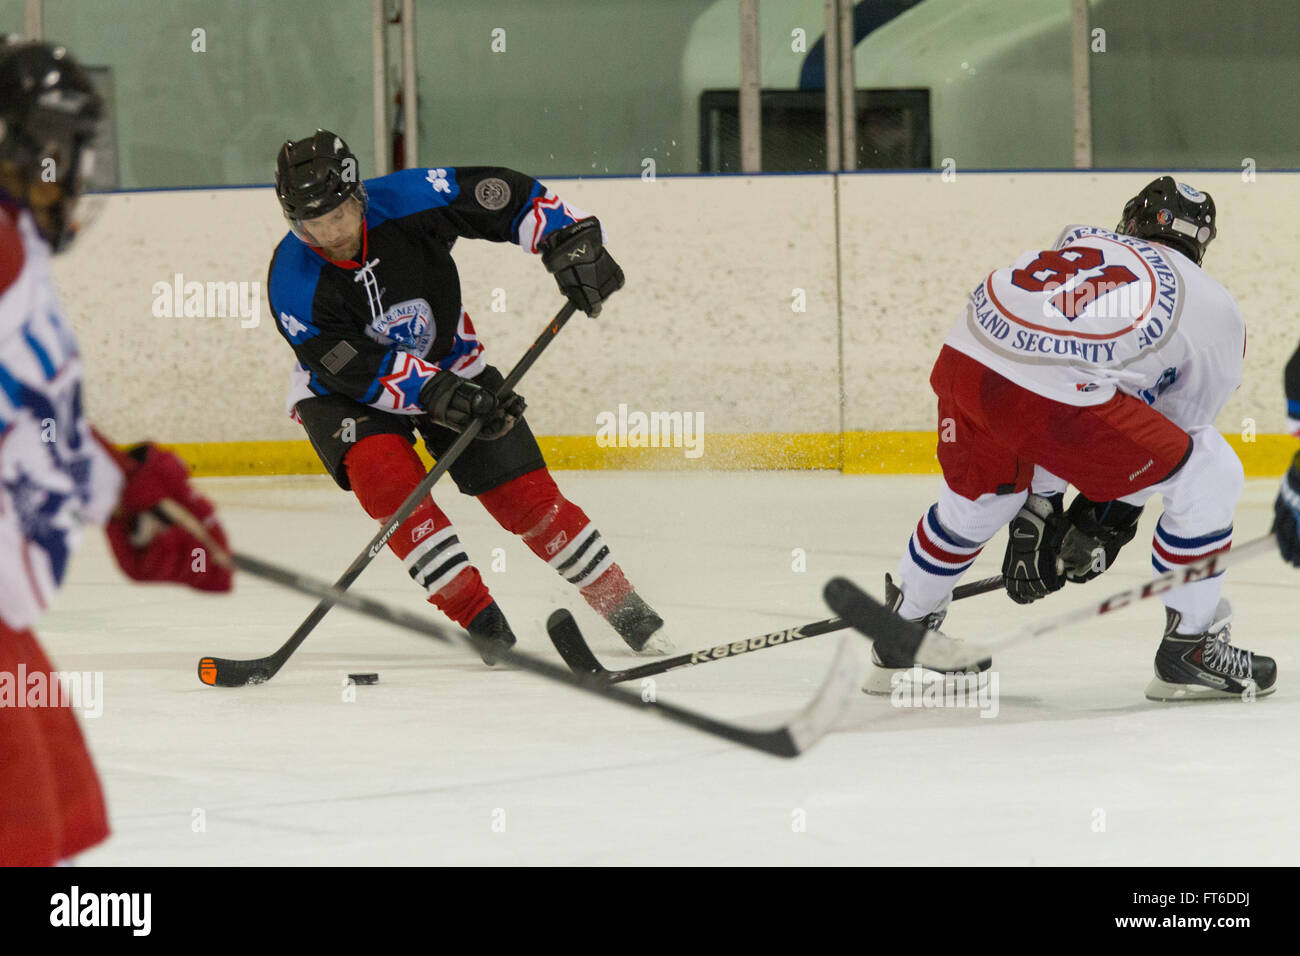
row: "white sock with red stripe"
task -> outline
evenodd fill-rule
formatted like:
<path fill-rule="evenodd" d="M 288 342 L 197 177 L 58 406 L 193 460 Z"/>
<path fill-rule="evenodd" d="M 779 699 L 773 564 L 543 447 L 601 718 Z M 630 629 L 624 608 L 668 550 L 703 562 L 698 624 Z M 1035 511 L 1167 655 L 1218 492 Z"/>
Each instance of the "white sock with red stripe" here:
<path fill-rule="evenodd" d="M 916 620 L 942 607 L 962 574 L 968 569 L 989 539 L 1012 519 L 1026 499 L 1027 493 L 1003 495 L 985 494 L 974 500 L 958 495 L 944 482 L 938 501 L 918 523 L 899 564 L 898 581 L 905 598 L 898 612 L 906 619 Z"/>
<path fill-rule="evenodd" d="M 1152 558 L 1153 572 L 1157 575 L 1198 562 L 1211 555 L 1230 549 L 1233 530 L 1232 526 L 1208 533 L 1182 528 L 1165 513 L 1158 521 L 1152 541 Z M 1222 592 L 1223 571 L 1210 577 L 1175 588 L 1163 594 L 1162 599 L 1166 606 L 1180 613 L 1182 618 L 1176 630 L 1184 635 L 1202 633 L 1211 623 Z"/>
<path fill-rule="evenodd" d="M 957 580 L 971 565 L 982 549 L 984 542 L 973 542 L 958 535 L 944 526 L 940 518 L 939 504 L 935 504 L 919 521 L 899 565 L 898 575 L 904 598 L 898 613 L 906 619 L 918 619 L 938 609 L 949 596 Z"/>

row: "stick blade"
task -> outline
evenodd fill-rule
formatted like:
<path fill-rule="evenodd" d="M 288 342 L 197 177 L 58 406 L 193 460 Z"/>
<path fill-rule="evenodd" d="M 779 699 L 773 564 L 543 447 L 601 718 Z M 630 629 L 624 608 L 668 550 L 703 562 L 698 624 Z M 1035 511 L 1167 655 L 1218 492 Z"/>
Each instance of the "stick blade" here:
<path fill-rule="evenodd" d="M 829 580 L 824 589 L 824 597 L 829 607 L 856 630 L 870 639 L 891 656 L 905 655 L 909 660 L 914 660 L 926 632 L 915 624 L 898 617 L 883 604 L 846 578 L 836 577 Z"/>
<path fill-rule="evenodd" d="M 210 657 L 203 657 L 198 663 L 198 676 L 201 682 L 208 686 L 227 687 L 238 687 L 264 683 L 274 676 L 275 671 L 268 660 L 235 660 Z"/>
<path fill-rule="evenodd" d="M 848 634 L 841 639 L 831 667 L 816 696 L 787 726 L 792 751 L 788 753 L 780 752 L 780 756 L 794 757 L 806 751 L 830 732 L 858 693 L 859 665 L 854 642 Z"/>
<path fill-rule="evenodd" d="M 588 645 L 571 613 L 566 609 L 557 609 L 548 618 L 546 624 L 547 633 L 560 656 L 574 674 L 606 676 L 610 673 L 599 663 Z"/>
<path fill-rule="evenodd" d="M 655 702 L 656 711 L 662 715 L 770 755 L 787 759 L 797 758 L 811 748 L 831 731 L 857 694 L 859 671 L 855 640 L 847 636 L 840 641 L 833 663 L 817 692 L 801 711 L 783 724 L 769 730 L 753 730 L 705 717 L 660 700 Z"/>

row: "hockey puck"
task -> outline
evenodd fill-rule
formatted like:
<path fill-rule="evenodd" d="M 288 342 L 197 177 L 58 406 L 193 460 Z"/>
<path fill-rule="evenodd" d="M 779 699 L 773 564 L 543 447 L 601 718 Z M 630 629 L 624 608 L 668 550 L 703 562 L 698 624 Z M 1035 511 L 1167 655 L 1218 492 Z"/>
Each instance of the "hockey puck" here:
<path fill-rule="evenodd" d="M 376 673 L 354 673 L 348 675 L 348 679 L 353 683 L 359 685 L 370 685 L 377 684 L 380 676 Z"/>

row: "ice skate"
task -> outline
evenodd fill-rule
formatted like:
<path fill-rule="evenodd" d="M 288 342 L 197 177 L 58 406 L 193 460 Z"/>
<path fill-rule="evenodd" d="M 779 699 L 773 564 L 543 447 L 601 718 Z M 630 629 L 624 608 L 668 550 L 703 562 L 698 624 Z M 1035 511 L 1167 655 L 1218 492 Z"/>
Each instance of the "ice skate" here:
<path fill-rule="evenodd" d="M 648 655 L 666 655 L 675 647 L 664 631 L 662 618 L 634 591 L 628 594 L 606 618 L 608 622 L 631 648 L 638 653 Z"/>
<path fill-rule="evenodd" d="M 508 651 L 516 644 L 516 638 L 498 604 L 494 601 L 476 615 L 467 628 L 470 634 L 489 642 L 491 647 L 480 649 L 480 655 L 487 666 L 495 666 L 499 659 L 499 653 L 493 653 L 494 650 Z"/>
<path fill-rule="evenodd" d="M 911 660 L 894 660 L 887 655 L 882 656 L 873 643 L 871 657 L 871 665 L 862 689 L 865 693 L 877 695 L 890 695 L 895 685 L 895 675 L 904 675 L 901 680 L 909 680 L 916 665 Z M 992 663 L 990 657 L 976 663 L 964 671 L 944 672 L 947 680 L 955 681 L 967 675 L 974 675 L 977 682 L 985 680 Z M 885 574 L 886 605 L 896 613 L 903 602 L 903 594 L 893 581 L 891 575 Z M 947 602 L 941 608 L 913 621 L 928 630 L 938 631 L 947 614 Z M 959 640 L 948 638 L 959 644 Z"/>
<path fill-rule="evenodd" d="M 1261 697 L 1272 693 L 1276 688 L 1277 669 L 1274 659 L 1230 645 L 1232 607 L 1228 599 L 1220 599 L 1212 622 L 1205 632 L 1189 635 L 1176 632 L 1182 617 L 1178 611 L 1166 608 L 1167 621 L 1164 637 L 1155 657 L 1155 676 L 1146 688 L 1145 695 L 1149 700 L 1166 701 Z"/>

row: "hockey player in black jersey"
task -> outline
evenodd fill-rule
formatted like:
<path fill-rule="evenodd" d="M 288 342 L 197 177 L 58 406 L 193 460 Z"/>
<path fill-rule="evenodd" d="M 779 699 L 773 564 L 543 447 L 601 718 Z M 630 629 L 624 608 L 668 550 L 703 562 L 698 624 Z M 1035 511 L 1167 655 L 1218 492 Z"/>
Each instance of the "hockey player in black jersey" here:
<path fill-rule="evenodd" d="M 1275 504 L 1275 520 L 1273 528 L 1282 556 L 1291 564 L 1300 567 L 1300 452 L 1297 452 L 1288 471 L 1284 477 Z M 1287 418 L 1291 433 L 1300 438 L 1300 347 L 1297 348 L 1286 365 L 1284 380 L 1287 404 Z"/>
<path fill-rule="evenodd" d="M 557 489 L 524 416 L 525 402 L 518 394 L 495 395 L 505 378 L 485 361 L 472 321 L 461 303 L 458 273 L 450 251 L 458 237 L 515 243 L 538 254 L 566 297 L 592 317 L 624 282 L 623 273 L 604 247 L 601 225 L 525 174 L 497 167 L 409 169 L 361 182 L 355 157 L 336 134 L 319 129 L 314 136 L 285 143 L 277 158 L 276 192 L 291 229 L 272 256 L 268 282 L 270 305 L 279 329 L 297 354 L 288 404 L 332 478 L 380 522 L 388 521 L 426 473 L 412 446 L 417 430 L 436 459 L 472 420 L 483 418 L 483 430 L 449 470 L 460 491 L 476 497 L 496 520 L 575 586 L 635 651 L 668 651 L 660 617 L 636 594 L 590 519 Z M 428 497 L 387 542 L 435 606 L 472 633 L 510 648 L 516 638 L 442 510 Z"/>

